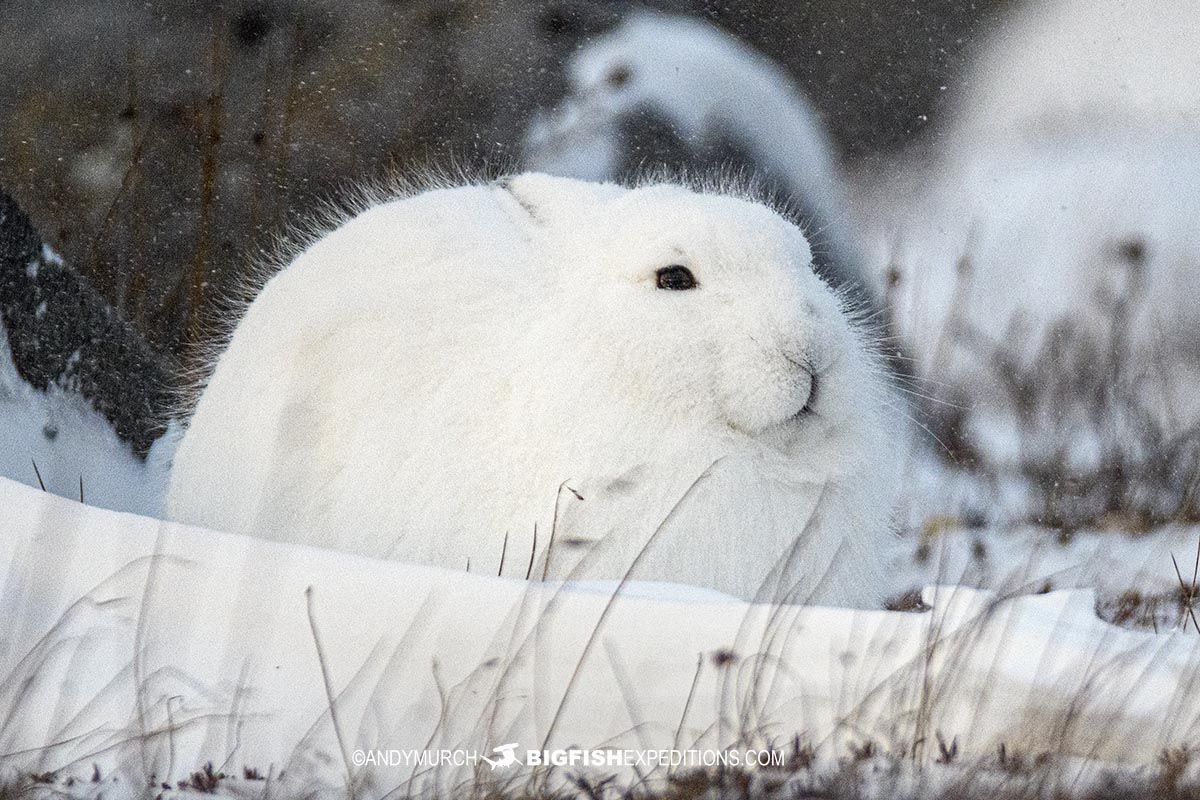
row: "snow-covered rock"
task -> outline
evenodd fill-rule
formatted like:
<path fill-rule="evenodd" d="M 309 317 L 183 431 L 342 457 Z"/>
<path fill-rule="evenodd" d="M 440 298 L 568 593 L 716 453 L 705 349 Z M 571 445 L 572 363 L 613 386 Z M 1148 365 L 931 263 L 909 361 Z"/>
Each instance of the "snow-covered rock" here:
<path fill-rule="evenodd" d="M 1064 591 L 999 600 L 995 594 L 954 587 L 928 588 L 924 614 L 755 605 L 671 586 L 561 586 L 382 561 L 101 511 L 0 480 L 8 534 L 0 539 L 0 771 L 90 775 L 94 767 L 130 787 L 178 781 L 209 760 L 220 770 L 240 774 L 244 766 L 273 777 L 274 791 L 341 789 L 351 775 L 359 797 L 377 797 L 396 787 L 444 794 L 471 777 L 527 780 L 530 750 L 588 751 L 593 748 L 698 751 L 786 746 L 797 733 L 832 758 L 868 741 L 890 752 L 937 759 L 936 741 L 953 742 L 960 756 L 1047 752 L 1111 764 L 1149 764 L 1167 747 L 1189 744 L 1200 721 L 1200 698 L 1188 689 L 1200 664 L 1200 636 L 1129 632 L 1097 620 L 1091 591 Z M 493 770 L 479 758 L 510 742 L 523 766 Z M 444 750 L 472 761 L 413 768 L 412 755 Z M 620 766 L 577 764 L 549 775 L 626 773 Z M 654 781 L 667 772 L 642 766 Z"/>
<path fill-rule="evenodd" d="M 0 191 L 0 475 L 68 497 L 109 508 L 155 514 L 160 510 L 173 445 L 178 433 L 167 417 L 172 404 L 168 374 L 163 362 L 97 292 L 45 245 L 16 203 Z"/>

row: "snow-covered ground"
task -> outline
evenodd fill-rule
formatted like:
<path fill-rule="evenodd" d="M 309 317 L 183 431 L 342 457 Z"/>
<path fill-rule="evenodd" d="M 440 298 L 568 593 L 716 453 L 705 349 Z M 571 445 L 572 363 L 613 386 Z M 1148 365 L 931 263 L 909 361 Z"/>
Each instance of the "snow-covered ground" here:
<path fill-rule="evenodd" d="M 527 750 L 584 748 L 710 750 L 782 747 L 799 734 L 824 758 L 843 757 L 870 740 L 884 752 L 939 758 L 938 736 L 968 759 L 998 752 L 1053 753 L 1076 773 L 1105 766 L 1149 764 L 1166 748 L 1188 745 L 1200 720 L 1200 696 L 1189 690 L 1200 665 L 1200 635 L 1177 631 L 1156 634 L 1119 628 L 1097 619 L 1093 591 L 1058 590 L 1000 600 L 998 593 L 951 586 L 925 588 L 923 613 L 759 606 L 668 585 L 571 588 L 380 561 L 182 526 L 92 508 L 0 480 L 0 499 L 11 534 L 0 540 L 0 600 L 8 611 L 0 624 L 0 768 L 9 774 L 54 772 L 87 781 L 95 766 L 128 787 L 182 780 L 208 760 L 226 773 L 255 768 L 288 789 L 344 786 L 348 770 L 363 796 L 378 796 L 397 786 L 442 793 L 477 774 L 497 778 L 485 765 L 429 768 L 361 763 L 360 750 L 479 752 L 515 741 L 524 762 Z M 1112 563 L 1130 560 L 1111 540 L 1088 544 Z M 1056 574 L 1067 557 L 1049 554 L 1037 571 Z M 990 549 L 989 560 L 1024 547 Z M 608 764 L 595 775 L 627 772 Z"/>
<path fill-rule="evenodd" d="M 991 463 L 1013 464 L 1032 434 L 1043 438 L 1042 447 L 1066 449 L 1070 463 L 1089 469 L 1100 456 L 1101 426 L 1121 424 L 1094 407 L 1085 382 L 1094 377 L 1109 379 L 1113 393 L 1138 392 L 1140 404 L 1168 437 L 1196 425 L 1200 361 L 1194 345 L 1200 332 L 1200 317 L 1190 295 L 1200 269 L 1200 233 L 1193 222 L 1200 210 L 1200 131 L 1162 132 L 1110 129 L 1030 142 L 1014 137 L 993 140 L 992 147 L 953 154 L 897 183 L 884 186 L 862 203 L 877 291 L 887 292 L 892 323 L 915 361 L 925 392 L 969 408 L 972 435 Z M 1046 400 L 1026 414 L 1014 374 L 1028 373 Z"/>
<path fill-rule="evenodd" d="M 1044 0 L 1020 5 L 994 25 L 958 87 L 951 135 L 961 143 L 986 139 L 998 129 L 1022 130 L 1043 133 L 1064 128 L 1106 126 L 1116 123 L 1195 128 L 1200 125 L 1200 9 L 1192 0 L 1130 0 L 1096 3 L 1091 0 Z"/>

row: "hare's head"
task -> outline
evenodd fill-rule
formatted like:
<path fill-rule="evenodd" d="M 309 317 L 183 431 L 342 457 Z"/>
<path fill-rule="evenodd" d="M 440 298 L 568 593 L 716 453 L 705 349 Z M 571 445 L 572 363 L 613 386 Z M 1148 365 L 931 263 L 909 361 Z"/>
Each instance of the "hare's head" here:
<path fill-rule="evenodd" d="M 568 374 L 603 383 L 606 393 L 672 425 L 716 427 L 749 437 L 794 435 L 868 412 L 881 400 L 874 388 L 871 361 L 833 292 L 812 272 L 810 248 L 801 230 L 767 206 L 732 195 L 701 193 L 670 183 L 633 189 L 524 174 L 503 184 L 526 218 L 534 249 L 544 261 L 553 298 L 551 348 L 573 364 Z M 589 394 L 583 385 L 576 396 Z"/>

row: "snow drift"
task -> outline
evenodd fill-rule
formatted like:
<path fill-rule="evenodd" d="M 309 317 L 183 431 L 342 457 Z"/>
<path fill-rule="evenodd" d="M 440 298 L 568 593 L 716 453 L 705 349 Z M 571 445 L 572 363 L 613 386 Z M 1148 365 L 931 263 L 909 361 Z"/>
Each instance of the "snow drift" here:
<path fill-rule="evenodd" d="M 938 737 L 967 753 L 994 753 L 999 745 L 1111 763 L 1148 763 L 1166 747 L 1194 739 L 1200 708 L 1195 682 L 1200 664 L 1200 636 L 1135 634 L 1097 620 L 1090 591 L 1066 591 L 1002 600 L 992 593 L 947 587 L 926 589 L 924 614 L 754 605 L 676 585 L 546 585 L 383 561 L 209 531 L 96 509 L 0 480 L 0 500 L 11 532 L 0 540 L 0 769 L 7 774 L 53 771 L 90 776 L 93 763 L 131 789 L 182 778 L 207 760 L 223 769 L 253 768 L 292 789 L 342 791 L 350 781 L 359 796 L 380 796 L 392 789 L 441 793 L 475 777 L 500 780 L 487 766 L 361 766 L 360 750 L 492 752 L 499 745 L 518 742 L 517 752 L 553 748 L 718 749 L 782 747 L 798 734 L 831 757 L 869 740 L 888 751 L 933 759 Z M 513 767 L 506 780 L 525 780 L 531 769 Z"/>

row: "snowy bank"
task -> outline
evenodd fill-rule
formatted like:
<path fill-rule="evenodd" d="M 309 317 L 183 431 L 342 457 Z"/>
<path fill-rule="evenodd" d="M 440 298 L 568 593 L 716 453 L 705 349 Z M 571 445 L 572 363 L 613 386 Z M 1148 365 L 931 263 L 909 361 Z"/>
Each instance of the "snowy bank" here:
<path fill-rule="evenodd" d="M 1144 764 L 1194 736 L 1200 705 L 1194 684 L 1200 663 L 1200 637 L 1129 632 L 1098 620 L 1089 591 L 1061 591 L 998 602 L 992 593 L 949 587 L 927 589 L 925 613 L 758 607 L 706 592 L 662 585 L 568 588 L 375 560 L 203 530 L 88 507 L 0 480 L 8 532 L 0 541 L 0 709 L 0 763 L 5 774 L 38 773 L 119 775 L 129 787 L 184 778 L 206 761 L 232 772 L 251 767 L 285 785 L 343 787 L 349 773 L 360 796 L 379 796 L 391 789 L 443 792 L 476 774 L 495 777 L 485 762 L 422 768 L 361 763 L 373 749 L 406 753 L 445 750 L 494 755 L 494 748 L 514 741 L 522 763 L 530 750 L 603 747 L 708 751 L 786 746 L 796 734 L 832 758 L 869 742 L 886 752 L 936 758 L 938 736 L 964 754 L 995 753 L 1000 746 L 1109 763 Z"/>

